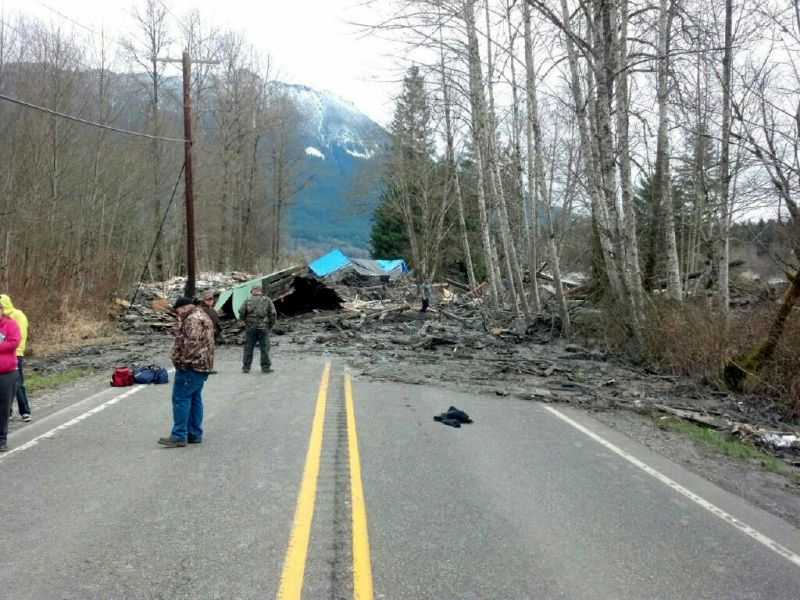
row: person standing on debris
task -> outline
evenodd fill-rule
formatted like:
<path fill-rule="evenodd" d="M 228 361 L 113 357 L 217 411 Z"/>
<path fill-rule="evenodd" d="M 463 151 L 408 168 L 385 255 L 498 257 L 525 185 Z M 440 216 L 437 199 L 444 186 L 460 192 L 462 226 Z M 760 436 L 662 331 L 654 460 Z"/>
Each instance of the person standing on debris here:
<path fill-rule="evenodd" d="M 421 285 L 422 303 L 422 307 L 420 312 L 427 312 L 429 305 L 432 291 L 432 287 L 427 277 L 424 277 Z"/>
<path fill-rule="evenodd" d="M 158 439 L 158 443 L 170 448 L 184 447 L 189 443 L 201 443 L 203 434 L 203 406 L 202 391 L 209 374 L 213 370 L 214 352 L 214 329 L 213 324 L 202 308 L 195 305 L 191 298 L 183 296 L 176 301 L 173 308 L 180 320 L 180 329 L 174 344 L 171 358 L 176 370 L 172 393 L 173 420 L 174 424 L 170 436 Z"/>
<path fill-rule="evenodd" d="M 202 302 L 201 307 L 212 322 L 213 323 L 216 343 L 220 343 L 221 339 L 221 325 L 219 317 L 213 307 L 215 302 L 215 296 L 213 290 L 209 290 L 202 294 Z"/>
<path fill-rule="evenodd" d="M 24 356 L 26 345 L 28 330 L 28 320 L 23 311 L 15 308 L 10 297 L 6 294 L 0 294 L 0 303 L 6 316 L 14 320 L 17 324 L 20 330 L 21 339 L 17 349 L 18 381 L 16 396 L 19 413 L 23 421 L 27 422 L 31 421 L 31 410 L 25 387 L 24 378 Z M 10 407 L 10 412 L 14 409 Z"/>
<path fill-rule="evenodd" d="M 18 379 L 17 358 L 17 351 L 21 341 L 21 335 L 19 326 L 14 320 L 5 314 L 2 304 L 0 304 L 0 452 L 7 451 L 8 422 L 11 406 L 15 393 Z"/>
<path fill-rule="evenodd" d="M 261 285 L 255 285 L 251 291 L 251 297 L 244 302 L 240 310 L 240 318 L 246 323 L 242 373 L 249 373 L 252 364 L 254 348 L 257 342 L 260 349 L 260 365 L 263 373 L 272 372 L 269 354 L 269 332 L 275 324 L 277 317 L 277 313 L 273 303 L 269 297 L 263 295 Z"/>

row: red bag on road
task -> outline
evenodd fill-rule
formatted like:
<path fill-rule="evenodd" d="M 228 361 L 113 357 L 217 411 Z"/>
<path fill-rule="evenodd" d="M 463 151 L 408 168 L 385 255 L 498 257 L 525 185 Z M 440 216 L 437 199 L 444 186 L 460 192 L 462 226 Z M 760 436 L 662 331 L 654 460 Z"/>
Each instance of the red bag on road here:
<path fill-rule="evenodd" d="M 119 367 L 114 370 L 111 381 L 111 386 L 116 387 L 134 386 L 134 378 L 132 369 L 128 367 Z"/>

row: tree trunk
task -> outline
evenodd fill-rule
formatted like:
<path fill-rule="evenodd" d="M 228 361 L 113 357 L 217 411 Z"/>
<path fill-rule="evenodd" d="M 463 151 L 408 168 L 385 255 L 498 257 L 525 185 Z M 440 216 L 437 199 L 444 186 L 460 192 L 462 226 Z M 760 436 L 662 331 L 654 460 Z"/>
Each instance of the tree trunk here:
<path fill-rule="evenodd" d="M 465 0 L 463 12 L 467 30 L 468 46 L 469 84 L 473 135 L 475 156 L 476 162 L 475 166 L 478 179 L 477 188 L 479 215 L 482 242 L 489 286 L 491 304 L 494 310 L 499 309 L 498 269 L 495 261 L 493 244 L 491 238 L 485 193 L 483 147 L 485 121 L 479 116 L 485 113 L 485 107 L 481 107 L 482 89 L 482 78 L 477 36 L 475 29 L 474 0 Z"/>
<path fill-rule="evenodd" d="M 523 316 L 530 322 L 530 313 L 515 245 L 511 234 L 507 198 L 505 193 L 499 166 L 499 157 L 496 120 L 494 110 L 491 46 L 492 42 L 489 17 L 489 8 L 487 2 L 486 7 L 487 37 L 488 51 L 487 50 L 488 74 L 487 88 L 490 102 L 488 113 L 485 109 L 487 104 L 479 98 L 479 116 L 485 123 L 483 131 L 486 135 L 484 142 L 486 150 L 486 165 L 489 171 L 489 178 L 497 213 L 497 218 L 500 230 L 500 238 L 502 243 L 513 307 L 518 317 Z M 478 95 L 483 96 L 483 87 L 478 88 Z M 522 316 L 519 311 L 521 306 Z"/>
<path fill-rule="evenodd" d="M 668 120 L 669 116 L 669 58 L 673 5 L 672 0 L 660 0 L 658 35 L 658 51 L 659 55 L 657 80 L 658 126 L 654 193 L 664 210 L 665 220 L 664 228 L 667 259 L 667 274 L 669 295 L 673 300 L 682 301 L 682 290 L 675 229 L 674 206 L 671 191 Z"/>
<path fill-rule="evenodd" d="M 621 0 L 620 7 L 619 74 L 617 78 L 617 88 L 618 108 L 616 112 L 617 132 L 619 148 L 620 180 L 623 212 L 625 223 L 623 231 L 624 239 L 624 246 L 627 250 L 626 264 L 630 274 L 630 283 L 635 311 L 641 316 L 637 317 L 641 323 L 644 319 L 643 314 L 644 298 L 638 246 L 637 222 L 633 199 L 629 137 L 629 103 L 628 82 L 629 78 L 627 41 L 628 35 L 628 0 Z"/>
<path fill-rule="evenodd" d="M 528 96 L 528 136 L 533 138 L 533 149 L 534 187 L 531 191 L 533 195 L 535 203 L 540 203 L 545 211 L 547 237 L 550 256 L 551 269 L 558 307 L 562 322 L 562 333 L 568 335 L 570 330 L 570 321 L 568 308 L 562 286 L 559 253 L 556 246 L 551 207 L 551 196 L 546 185 L 546 176 L 544 168 L 542 136 L 539 118 L 538 100 L 532 51 L 530 24 L 530 10 L 526 2 L 524 6 L 524 12 L 526 47 L 525 57 L 526 61 Z M 532 272 L 532 278 L 536 279 L 536 273 Z"/>
<path fill-rule="evenodd" d="M 159 140 L 154 138 L 152 142 L 153 161 L 152 166 L 153 195 L 152 200 L 152 230 L 154 234 L 155 244 L 153 271 L 153 277 L 158 281 L 165 281 L 164 251 L 164 244 L 161 236 L 155 238 L 160 226 L 162 208 L 161 203 L 161 168 L 160 145 Z M 159 83 L 160 77 L 158 72 L 157 57 L 153 55 L 152 60 L 151 72 L 153 87 L 152 112 L 152 130 L 154 136 L 160 136 L 159 89 Z"/>
<path fill-rule="evenodd" d="M 440 68 L 445 124 L 447 176 L 452 182 L 455 195 L 460 232 L 464 255 L 465 266 L 470 289 L 475 289 L 477 285 L 471 253 L 468 231 L 466 225 L 461 187 L 459 179 L 458 168 L 455 160 L 454 137 L 451 113 L 450 90 L 445 61 L 445 48 L 440 27 L 439 48 Z M 439 6 L 439 22 L 442 23 L 441 8 Z"/>
<path fill-rule="evenodd" d="M 510 46 L 508 50 L 512 98 L 512 166 L 514 175 L 513 179 L 514 185 L 511 197 L 519 200 L 519 204 L 515 208 L 512 204 L 512 224 L 516 225 L 512 233 L 518 248 L 524 247 L 527 255 L 530 244 L 529 235 L 530 235 L 528 202 L 524 193 L 525 185 L 525 172 L 522 160 L 521 138 L 522 132 L 522 119 L 520 112 L 519 86 L 516 73 L 515 24 L 512 18 L 513 0 L 507 0 L 506 7 L 506 21 Z"/>
<path fill-rule="evenodd" d="M 634 253 L 625 245 L 632 241 L 624 239 L 621 233 L 625 226 L 623 217 L 617 207 L 616 188 L 616 159 L 617 155 L 611 125 L 613 106 L 613 85 L 618 69 L 616 11 L 613 0 L 599 0 L 594 6 L 592 26 L 593 38 L 588 42 L 590 61 L 588 66 L 587 99 L 585 105 L 581 86 L 573 32 L 570 23 L 570 13 L 565 0 L 561 0 L 561 15 L 570 73 L 570 80 L 582 147 L 584 167 L 605 271 L 605 277 L 610 288 L 610 297 L 626 315 L 624 323 L 633 343 L 631 348 L 633 356 L 640 356 L 644 347 L 641 327 L 643 317 L 636 303 L 633 291 L 633 270 L 626 258 Z M 628 111 L 629 107 L 619 105 L 617 111 Z"/>
<path fill-rule="evenodd" d="M 541 312 L 542 306 L 539 290 L 537 274 L 539 269 L 539 241 L 538 228 L 539 230 L 536 184 L 537 179 L 534 168 L 534 153 L 533 124 L 534 118 L 531 94 L 535 87 L 535 73 L 533 59 L 533 45 L 531 27 L 530 5 L 526 1 L 523 5 L 525 63 L 526 71 L 527 103 L 526 135 L 527 151 L 527 185 L 529 200 L 531 205 L 528 226 L 528 248 L 530 279 L 530 287 L 535 312 Z"/>
<path fill-rule="evenodd" d="M 746 389 L 748 380 L 755 380 L 758 372 L 770 363 L 774 355 L 775 350 L 784 330 L 786 322 L 793 309 L 800 299 L 800 269 L 796 269 L 794 274 L 788 275 L 790 286 L 785 294 L 778 311 L 765 339 L 756 349 L 749 354 L 731 361 L 725 366 L 724 377 L 727 384 L 731 389 L 738 390 Z M 800 251 L 795 254 L 800 255 Z"/>
<path fill-rule="evenodd" d="M 723 69 L 723 90 L 722 138 L 720 152 L 720 187 L 719 242 L 718 268 L 719 308 L 723 314 L 728 315 L 730 301 L 728 264 L 729 260 L 730 224 L 730 145 L 731 123 L 731 93 L 732 47 L 732 15 L 733 9 L 732 0 L 725 0 L 725 31 L 724 50 L 722 63 Z"/>

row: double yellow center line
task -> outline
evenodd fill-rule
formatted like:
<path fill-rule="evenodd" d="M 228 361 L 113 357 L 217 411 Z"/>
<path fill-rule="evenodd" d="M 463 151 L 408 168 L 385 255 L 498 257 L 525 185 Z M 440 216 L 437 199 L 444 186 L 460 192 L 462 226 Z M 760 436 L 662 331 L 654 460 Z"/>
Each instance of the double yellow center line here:
<path fill-rule="evenodd" d="M 302 591 L 321 460 L 324 426 L 331 367 L 329 361 L 325 366 L 320 385 L 302 482 L 279 589 L 277 596 L 278 600 L 301 600 Z M 352 390 L 349 374 L 345 369 L 344 378 L 345 402 L 346 406 L 351 489 L 352 525 L 353 540 L 354 598 L 358 600 L 369 600 L 373 598 L 372 576 L 365 503 L 363 491 Z"/>

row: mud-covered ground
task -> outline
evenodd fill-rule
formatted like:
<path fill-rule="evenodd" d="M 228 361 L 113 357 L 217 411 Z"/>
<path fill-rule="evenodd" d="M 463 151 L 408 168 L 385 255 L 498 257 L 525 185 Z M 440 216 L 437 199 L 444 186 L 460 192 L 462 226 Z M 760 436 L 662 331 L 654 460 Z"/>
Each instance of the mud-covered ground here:
<path fill-rule="evenodd" d="M 722 392 L 699 381 L 627 365 L 606 355 L 601 349 L 565 342 L 555 337 L 550 329 L 541 327 L 515 331 L 514 327 L 487 326 L 482 317 L 445 316 L 441 313 L 422 315 L 414 311 L 384 314 L 380 319 L 363 318 L 320 323 L 318 319 L 298 319 L 282 323 L 281 329 L 293 352 L 330 352 L 345 358 L 355 373 L 371 379 L 446 386 L 453 389 L 516 397 L 523 401 L 566 403 L 585 408 L 600 420 L 711 481 L 800 527 L 800 467 L 787 465 L 788 476 L 768 472 L 761 463 L 733 458 L 661 425 L 664 414 L 660 407 L 689 410 L 718 423 L 735 422 L 771 430 L 798 432 L 800 423 L 788 419 L 771 400 Z M 786 454 L 788 461 L 798 461 L 798 454 Z"/>
<path fill-rule="evenodd" d="M 595 417 L 724 488 L 800 527 L 800 486 L 789 477 L 766 471 L 761 464 L 724 455 L 659 424 L 657 405 L 694 411 L 717 419 L 743 422 L 769 429 L 793 431 L 800 429 L 798 422 L 790 422 L 764 399 L 727 394 L 690 379 L 631 367 L 606 356 L 600 349 L 563 342 L 546 332 L 477 325 L 474 319 L 436 313 L 425 315 L 409 310 L 372 317 L 325 321 L 325 314 L 280 320 L 272 338 L 274 365 L 279 369 L 281 353 L 331 353 L 346 360 L 355 374 L 371 379 L 443 386 L 459 390 L 516 397 L 523 401 L 537 401 L 578 405 L 593 413 Z M 114 366 L 134 364 L 167 364 L 171 338 L 166 334 L 132 336 L 109 344 L 91 345 L 54 357 L 28 359 L 26 370 L 47 374 L 79 367 L 92 367 L 96 373 L 73 382 L 60 389 L 32 393 L 34 416 L 57 411 L 76 390 L 97 388 L 109 379 Z M 15 415 L 10 431 L 25 426 Z M 239 352 L 235 346 L 225 345 L 220 352 Z M 794 474 L 800 479 L 800 468 L 792 467 Z"/>

